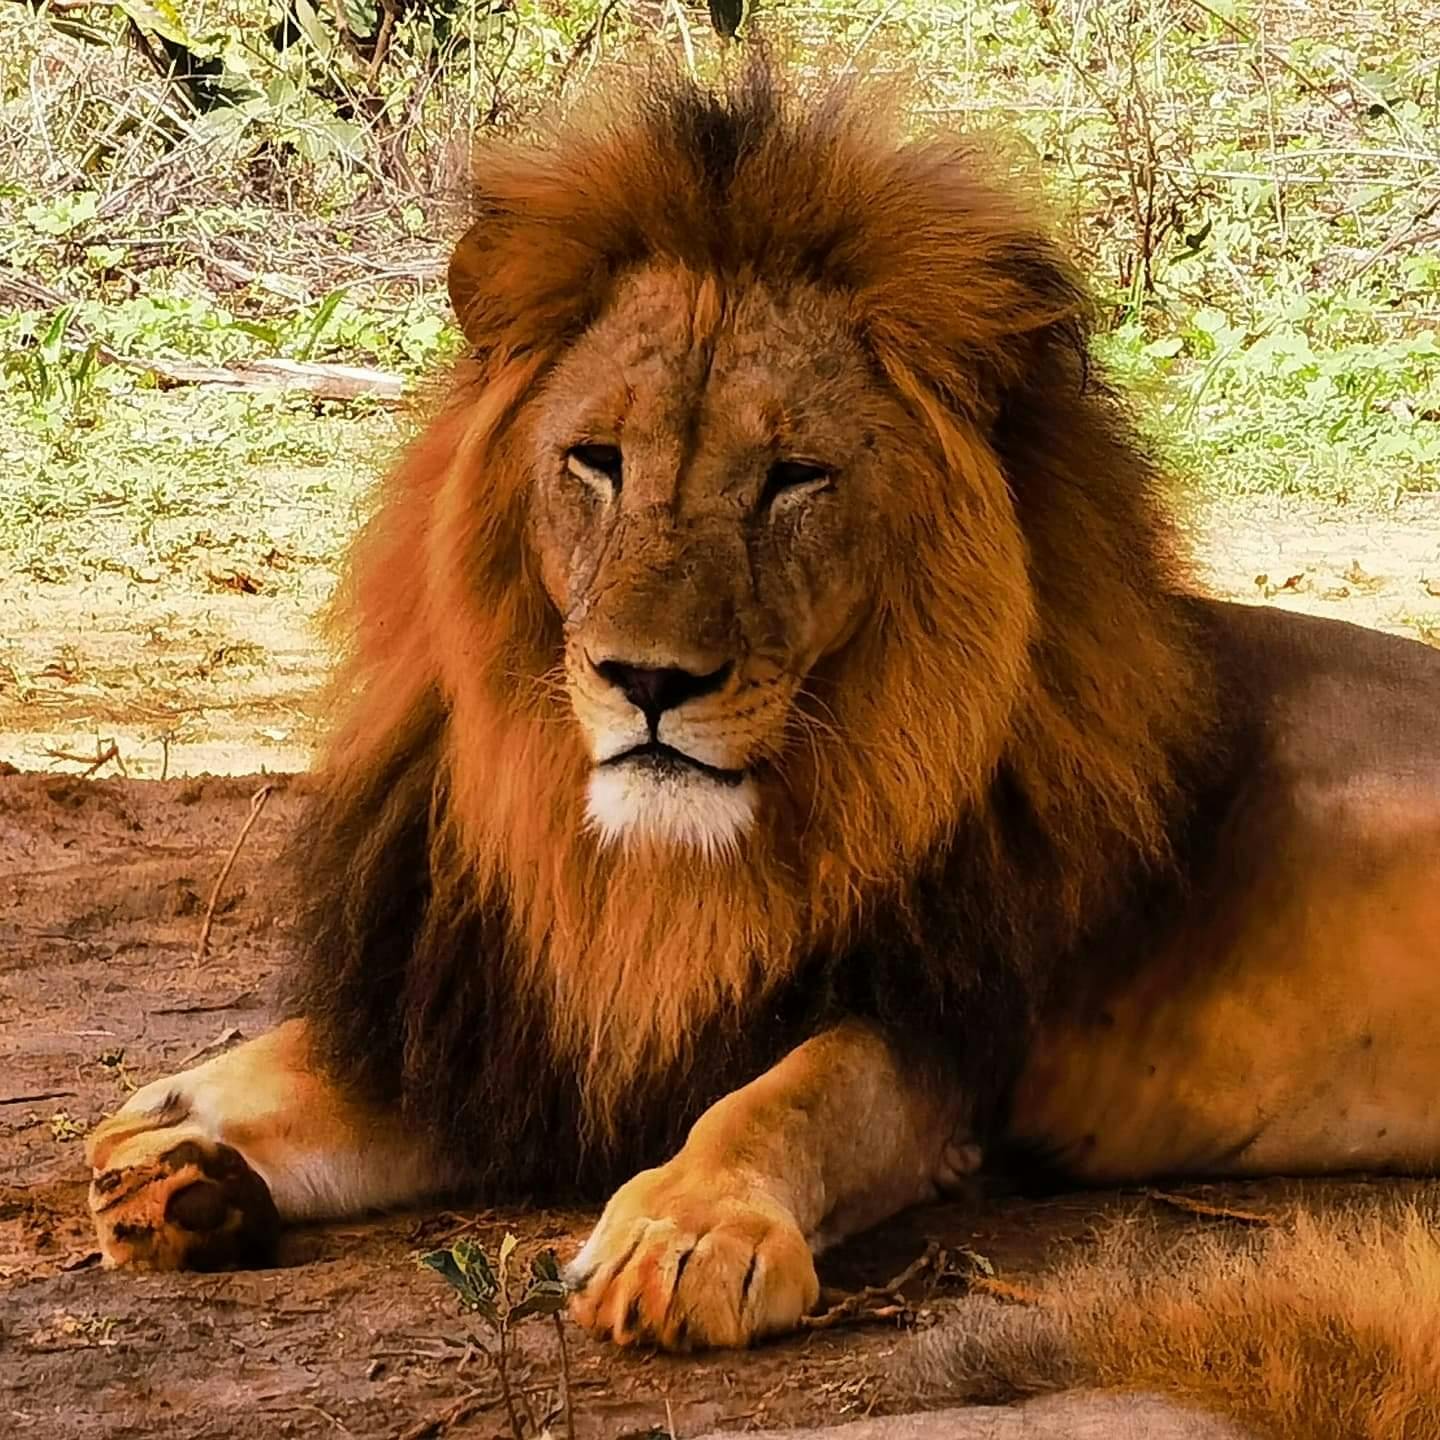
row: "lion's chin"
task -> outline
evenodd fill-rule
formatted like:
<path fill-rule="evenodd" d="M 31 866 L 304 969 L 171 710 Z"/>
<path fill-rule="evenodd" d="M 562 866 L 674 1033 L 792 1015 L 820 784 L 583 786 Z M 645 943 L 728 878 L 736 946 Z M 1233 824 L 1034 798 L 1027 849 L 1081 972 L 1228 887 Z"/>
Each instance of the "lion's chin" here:
<path fill-rule="evenodd" d="M 696 770 L 652 766 L 640 763 L 611 764 L 595 768 L 589 780 L 587 818 L 591 828 L 605 846 L 619 845 L 627 849 L 648 847 L 699 852 L 705 859 L 723 860 L 734 858 L 755 819 L 758 797 L 754 782 L 747 777 L 733 783 Z"/>

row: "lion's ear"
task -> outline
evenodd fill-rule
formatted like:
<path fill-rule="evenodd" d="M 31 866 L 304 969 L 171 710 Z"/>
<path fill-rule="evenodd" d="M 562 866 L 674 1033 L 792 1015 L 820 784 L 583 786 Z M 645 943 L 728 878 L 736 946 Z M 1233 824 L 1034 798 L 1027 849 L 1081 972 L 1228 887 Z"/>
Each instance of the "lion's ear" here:
<path fill-rule="evenodd" d="M 555 350 L 587 325 L 602 302 L 611 270 L 606 252 L 592 241 L 594 226 L 580 226 L 570 231 L 550 219 L 563 205 L 542 195 L 545 202 L 521 207 L 500 197 L 482 199 L 478 217 L 454 247 L 447 269 L 447 287 L 454 314 L 477 358 Z"/>
<path fill-rule="evenodd" d="M 1047 238 L 1029 235 L 1013 243 L 1000 263 L 1011 293 L 1010 334 L 1002 352 L 1004 358 L 1002 388 L 1017 384 L 1034 383 L 1038 375 L 1049 381 L 1061 370 L 1083 375 L 1093 312 L 1091 297 L 1077 270 Z"/>
<path fill-rule="evenodd" d="M 447 288 L 452 310 L 466 338 L 475 346 L 483 343 L 480 300 L 487 246 L 484 237 L 488 222 L 480 220 L 470 226 L 454 247 L 447 267 Z"/>

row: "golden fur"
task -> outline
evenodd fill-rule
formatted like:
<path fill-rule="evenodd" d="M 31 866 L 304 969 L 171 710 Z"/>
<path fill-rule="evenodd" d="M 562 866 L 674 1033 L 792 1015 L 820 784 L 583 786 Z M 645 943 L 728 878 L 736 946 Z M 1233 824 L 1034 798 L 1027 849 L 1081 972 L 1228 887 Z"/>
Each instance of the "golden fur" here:
<path fill-rule="evenodd" d="M 1205 604 L 1189 595 L 1149 462 L 1119 403 L 1087 369 L 1088 303 L 1068 263 L 968 138 L 900 135 L 861 94 L 782 89 L 764 64 L 745 66 L 714 94 L 683 77 L 647 82 L 531 141 L 488 142 L 477 159 L 476 221 L 451 260 L 450 293 L 471 347 L 443 407 L 384 486 L 346 592 L 354 641 L 335 738 L 298 845 L 305 901 L 289 1028 L 134 1099 L 100 1143 L 92 1198 L 109 1258 L 221 1261 L 225 1236 L 249 1234 L 248 1161 L 275 1195 L 275 1217 L 347 1212 L 455 1186 L 490 1199 L 617 1192 L 571 1270 L 580 1322 L 623 1343 L 736 1344 L 791 1328 L 819 1290 L 811 1258 L 825 1243 L 944 1192 L 1008 1143 L 1088 1178 L 1435 1165 L 1440 835 L 1440 666 L 1421 647 L 1336 626 Z M 1211 1255 L 1160 1297 L 1085 1279 L 1049 1344 L 1061 1376 L 1220 1396 L 1235 1414 L 1308 1440 L 1332 1411 L 1303 1382 L 1311 1348 L 1359 1385 L 1393 1351 L 1376 1413 L 1427 1422 L 1428 1353 L 1375 1318 L 1429 1275 L 1414 1226 L 1372 1246 L 1389 1281 L 1340 1266 L 1331 1333 L 1284 1295 L 1320 1268 L 1313 1238 L 1230 1273 Z M 595 822 L 593 780 L 644 706 L 612 678 L 618 664 L 705 684 L 647 735 L 687 734 L 687 795 L 742 778 L 751 826 L 683 850 Z M 771 501 L 773 467 L 820 460 L 804 494 Z M 220 1217 L 209 1249 L 170 1210 Z M 1223 1386 L 1254 1355 L 1262 1399 Z M 1240 1307 L 1258 1305 L 1258 1328 L 1237 1342 Z"/>
<path fill-rule="evenodd" d="M 1323 1218 L 1301 1212 L 1288 1224 L 1244 1242 L 1210 1232 L 1174 1249 L 1134 1222 L 1101 1236 L 1099 1255 L 1059 1266 L 1030 1303 L 974 1302 L 913 1351 L 917 1374 L 929 1393 L 966 1401 L 999 1400 L 1091 1386 L 1111 1391 L 1160 1391 L 1238 1422 L 1266 1440 L 1427 1440 L 1440 1433 L 1440 1243 L 1431 1209 L 1381 1203 Z"/>
<path fill-rule="evenodd" d="M 856 97 L 781 94 L 765 67 L 750 67 L 718 98 L 669 79 L 585 113 L 532 143 L 488 142 L 477 159 L 479 218 L 451 261 L 451 293 L 473 346 L 444 409 L 392 476 L 354 560 L 352 694 L 325 776 L 331 814 L 395 802 L 375 781 L 428 708 L 438 715 L 433 761 L 444 804 L 429 842 L 437 905 L 499 896 L 515 952 L 513 984 L 545 1018 L 552 1052 L 577 1067 L 591 1118 L 610 1126 L 638 1087 L 665 1087 L 703 1025 L 784 989 L 807 957 L 860 944 L 880 914 L 908 914 L 912 886 L 960 829 L 973 857 L 974 930 L 944 960 L 967 978 L 999 947 L 1022 969 L 1110 910 L 1135 873 L 1165 860 L 1180 788 L 1176 769 L 1209 743 L 1209 681 L 1175 590 L 1168 532 L 1153 498 L 1153 474 L 1111 397 L 1084 373 L 1087 302 L 1069 266 L 989 169 L 978 144 L 939 136 L 904 143 Z M 891 403 L 886 442 L 904 466 L 904 486 L 892 491 L 888 564 L 866 571 L 871 623 L 803 680 L 780 745 L 787 796 L 735 861 L 603 849 L 583 821 L 587 757 L 563 689 L 564 647 L 527 511 L 535 404 L 557 362 L 635 270 L 660 271 L 699 334 L 735 318 L 748 290 L 836 297 Z M 337 886 L 394 884 L 349 846 Z M 324 928 L 326 977 L 333 979 L 335 934 Z M 1006 476 L 1017 453 L 1028 469 L 1022 487 Z M 859 567 L 865 538 L 834 563 Z"/>

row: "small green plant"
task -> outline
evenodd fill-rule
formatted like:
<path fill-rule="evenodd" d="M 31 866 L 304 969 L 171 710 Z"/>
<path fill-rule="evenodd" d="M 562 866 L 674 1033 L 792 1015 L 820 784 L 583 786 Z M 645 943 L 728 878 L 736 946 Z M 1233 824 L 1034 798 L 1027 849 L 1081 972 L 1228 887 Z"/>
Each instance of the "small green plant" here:
<path fill-rule="evenodd" d="M 554 1325 L 560 1362 L 559 1407 L 564 1416 L 567 1440 L 574 1440 L 568 1357 L 561 1314 L 569 1295 L 552 1251 L 543 1251 L 533 1258 L 527 1275 L 512 1265 L 518 1244 L 515 1236 L 507 1232 L 493 1267 L 482 1246 L 467 1239 L 457 1240 L 452 1246 L 422 1254 L 419 1262 L 437 1271 L 454 1289 L 464 1310 L 478 1315 L 494 1339 L 493 1345 L 481 1339 L 480 1346 L 494 1367 L 513 1440 L 549 1435 L 548 1425 L 533 1413 L 526 1390 L 513 1386 L 508 1367 L 513 1356 L 512 1333 L 525 1320 L 549 1317 Z"/>
<path fill-rule="evenodd" d="M 67 344 L 67 335 L 75 308 L 66 305 L 56 312 L 41 331 L 31 337 L 28 342 L 6 350 L 0 358 L 0 373 L 6 381 L 24 387 L 37 411 L 47 416 L 62 417 L 70 422 L 78 420 L 90 396 L 96 373 L 98 346 L 93 342 L 79 349 Z"/>

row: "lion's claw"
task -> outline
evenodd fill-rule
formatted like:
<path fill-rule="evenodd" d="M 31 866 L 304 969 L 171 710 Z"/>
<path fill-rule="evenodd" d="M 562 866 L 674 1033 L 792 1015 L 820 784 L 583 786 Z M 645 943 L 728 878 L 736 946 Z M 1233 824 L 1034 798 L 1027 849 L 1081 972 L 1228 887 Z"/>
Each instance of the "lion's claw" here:
<path fill-rule="evenodd" d="M 590 1240 L 566 1272 L 577 1292 L 571 1302 L 572 1317 L 585 1329 L 622 1345 L 653 1344 L 670 1350 L 743 1346 L 758 1338 L 792 1330 L 817 1299 L 819 1289 L 809 1245 L 786 1209 L 752 1189 L 688 1174 L 678 1162 L 638 1176 L 616 1193 Z"/>

